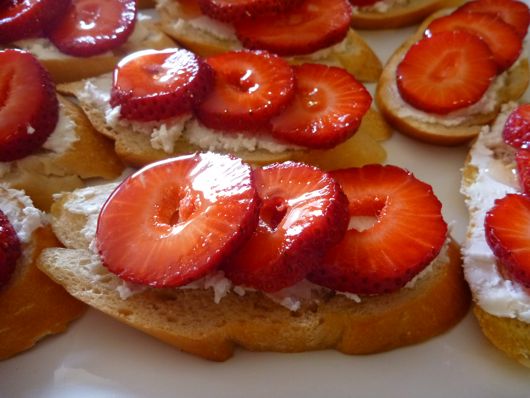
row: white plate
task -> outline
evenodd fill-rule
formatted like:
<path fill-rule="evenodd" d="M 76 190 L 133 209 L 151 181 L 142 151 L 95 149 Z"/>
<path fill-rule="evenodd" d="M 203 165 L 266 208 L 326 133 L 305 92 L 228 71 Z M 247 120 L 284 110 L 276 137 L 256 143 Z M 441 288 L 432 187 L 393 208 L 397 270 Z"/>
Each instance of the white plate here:
<path fill-rule="evenodd" d="M 372 356 L 348 356 L 332 351 L 297 354 L 255 353 L 237 351 L 235 357 L 224 363 L 213 363 L 180 352 L 95 311 L 91 310 L 65 334 L 47 339 L 28 352 L 0 363 L 0 396 L 5 397 L 175 397 L 269 397 L 273 396 L 302 397 L 383 397 L 530 397 L 530 373 L 495 349 L 485 340 L 471 314 L 456 327 L 444 335 L 419 345 Z M 443 211 L 447 220 L 453 222 L 453 234 L 460 242 L 464 235 L 467 216 L 462 197 L 459 193 L 460 173 L 467 151 L 465 147 L 443 148 L 418 143 L 396 133 L 387 146 L 389 154 L 388 162 L 409 168 L 420 178 L 430 182 L 444 205 Z M 361 32 L 383 60 L 392 52 L 413 29 L 409 28 L 397 31 Z"/>

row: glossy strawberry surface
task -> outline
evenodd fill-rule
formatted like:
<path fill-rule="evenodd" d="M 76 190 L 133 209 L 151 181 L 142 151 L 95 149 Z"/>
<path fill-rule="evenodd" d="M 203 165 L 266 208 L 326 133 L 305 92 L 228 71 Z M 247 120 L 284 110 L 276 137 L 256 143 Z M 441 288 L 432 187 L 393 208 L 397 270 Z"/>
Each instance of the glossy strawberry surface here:
<path fill-rule="evenodd" d="M 303 64 L 294 68 L 296 83 L 294 99 L 288 107 L 271 121 L 272 135 L 280 140 L 311 148 L 331 148 L 345 141 L 355 133 L 360 125 L 363 117 L 370 107 L 372 100 L 370 95 L 366 88 L 344 69 L 317 64 Z"/>
<path fill-rule="evenodd" d="M 8 161 L 22 158 L 38 150 L 54 130 L 58 120 L 58 102 L 53 81 L 48 73 L 32 54 L 18 50 L 9 49 L 0 51 L 0 161 Z"/>
<path fill-rule="evenodd" d="M 69 7 L 71 0 L 7 0 L 0 4 L 0 44 L 7 44 L 18 40 L 42 36 L 46 31 L 52 27 L 63 17 L 66 10 Z"/>
<path fill-rule="evenodd" d="M 329 47 L 343 40 L 348 32 L 351 20 L 351 6 L 347 0 L 304 0 L 301 4 L 279 15 L 265 15 L 251 19 L 241 21 L 235 24 L 237 36 L 246 48 L 253 49 L 264 49 L 283 56 L 309 54 L 323 48 Z"/>
<path fill-rule="evenodd" d="M 228 256 L 242 244 L 255 228 L 258 219 L 259 201 L 254 187 L 251 167 L 230 156 L 211 153 L 204 153 L 173 158 L 147 166 L 123 181 L 106 202 L 99 215 L 96 237 L 96 245 L 105 266 L 124 280 L 154 287 L 170 287 L 181 286 L 199 278 L 214 270 Z"/>
<path fill-rule="evenodd" d="M 120 114 L 123 118 L 140 121 L 162 120 L 191 112 L 193 106 L 199 103 L 211 89 L 213 78 L 213 74 L 210 67 L 199 57 L 187 50 L 174 48 L 161 50 L 145 50 L 134 53 L 121 60 L 114 72 L 110 103 L 112 107 L 120 106 Z"/>
<path fill-rule="evenodd" d="M 509 194 L 504 197 L 495 201 L 493 208 L 488 211 L 485 220 L 485 228 L 486 240 L 492 250 L 499 260 L 498 265 L 503 271 L 504 275 L 517 281 L 527 288 L 530 288 L 530 236 L 529 232 L 530 218 L 530 199 L 527 195 Z"/>
<path fill-rule="evenodd" d="M 68 7 L 65 15 L 48 34 L 50 39 L 59 50 L 66 54 L 79 57 L 88 57 L 101 54 L 121 46 L 133 32 L 136 19 L 136 0 L 72 0 L 72 4 Z"/>
<path fill-rule="evenodd" d="M 258 226 L 250 238 L 235 255 L 228 259 L 223 267 L 224 272 L 234 283 L 251 287 L 270 292 L 290 286 L 303 279 L 322 258 L 328 248 L 339 241 L 347 227 L 347 200 L 337 183 L 327 174 L 312 166 L 293 162 L 278 163 L 256 170 L 256 187 L 262 203 Z"/>
<path fill-rule="evenodd" d="M 344 238 L 327 252 L 326 256 L 320 264 L 308 277 L 312 281 L 335 290 L 361 294 L 376 294 L 393 292 L 401 288 L 435 259 L 447 238 L 447 226 L 441 214 L 441 204 L 429 185 L 416 179 L 410 172 L 395 166 L 369 165 L 363 167 L 334 171 L 330 173 L 340 184 L 349 201 L 350 224 Z"/>
<path fill-rule="evenodd" d="M 481 39 L 474 35 L 463 31 L 448 31 L 434 34 L 419 41 L 411 46 L 399 64 L 396 71 L 397 87 L 402 98 L 414 107 L 427 112 L 443 114 L 470 106 L 481 99 L 495 77 L 497 68 L 491 52 L 488 47 Z"/>
<path fill-rule="evenodd" d="M 218 55 L 207 58 L 207 62 L 215 72 L 214 88 L 197 108 L 197 116 L 202 123 L 208 127 L 221 130 L 240 131 L 258 131 L 266 128 L 270 119 L 281 112 L 292 100 L 294 93 L 294 74 L 289 64 L 280 57 L 264 51 L 236 51 Z"/>

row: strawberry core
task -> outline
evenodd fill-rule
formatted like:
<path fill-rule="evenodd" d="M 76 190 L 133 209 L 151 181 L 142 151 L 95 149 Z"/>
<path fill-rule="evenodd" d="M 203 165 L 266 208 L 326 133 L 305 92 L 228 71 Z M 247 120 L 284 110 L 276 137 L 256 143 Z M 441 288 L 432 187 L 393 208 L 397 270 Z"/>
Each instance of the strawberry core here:
<path fill-rule="evenodd" d="M 259 89 L 260 85 L 255 82 L 253 70 L 248 69 L 247 70 L 241 71 L 234 70 L 234 71 L 226 76 L 226 81 L 234 88 L 238 91 L 251 94 L 255 92 Z"/>
<path fill-rule="evenodd" d="M 326 108 L 327 100 L 325 93 L 317 87 L 312 87 L 302 88 L 301 94 L 299 98 L 304 108 L 305 109 L 310 112 L 318 112 L 323 110 Z"/>
<path fill-rule="evenodd" d="M 457 51 L 448 52 L 447 54 L 444 54 L 443 58 L 436 64 L 430 74 L 430 77 L 434 80 L 443 80 L 447 79 L 455 74 L 458 69 L 461 58 L 461 52 L 457 50 Z"/>
<path fill-rule="evenodd" d="M 198 208 L 198 201 L 189 188 L 182 190 L 178 187 L 170 187 L 162 195 L 158 203 L 154 204 L 157 210 L 154 216 L 156 223 L 161 226 L 168 226 L 172 227 L 190 220 Z"/>
<path fill-rule="evenodd" d="M 377 197 L 368 197 L 363 200 L 350 203 L 349 210 L 350 219 L 349 221 L 348 230 L 356 230 L 360 232 L 372 228 L 384 214 L 384 208 L 386 207 L 388 198 L 386 197 Z"/>
<path fill-rule="evenodd" d="M 276 230 L 278 226 L 284 218 L 287 212 L 288 208 L 286 201 L 279 197 L 272 197 L 264 201 L 260 210 L 260 220 L 264 222 L 270 229 L 272 231 Z"/>

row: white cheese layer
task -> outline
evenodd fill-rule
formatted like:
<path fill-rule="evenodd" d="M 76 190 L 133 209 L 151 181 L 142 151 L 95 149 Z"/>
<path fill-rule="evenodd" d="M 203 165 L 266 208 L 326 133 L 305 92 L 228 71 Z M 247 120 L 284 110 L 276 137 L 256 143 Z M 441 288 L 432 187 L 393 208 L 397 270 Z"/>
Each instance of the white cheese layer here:
<path fill-rule="evenodd" d="M 466 203 L 470 211 L 470 226 L 466 240 L 463 247 L 464 269 L 466 278 L 480 307 L 490 314 L 501 317 L 516 318 L 525 322 L 530 322 L 530 297 L 518 283 L 505 279 L 501 274 L 496 264 L 496 259 L 485 239 L 484 219 L 486 214 L 492 207 L 496 199 L 504 197 L 507 193 L 515 193 L 520 191 L 515 168 L 513 149 L 504 143 L 502 137 L 502 131 L 506 120 L 511 111 L 517 106 L 514 102 L 503 106 L 502 112 L 491 127 L 485 126 L 471 150 L 469 164 L 477 170 L 476 180 L 468 187 L 462 186 L 462 192 L 466 197 Z"/>

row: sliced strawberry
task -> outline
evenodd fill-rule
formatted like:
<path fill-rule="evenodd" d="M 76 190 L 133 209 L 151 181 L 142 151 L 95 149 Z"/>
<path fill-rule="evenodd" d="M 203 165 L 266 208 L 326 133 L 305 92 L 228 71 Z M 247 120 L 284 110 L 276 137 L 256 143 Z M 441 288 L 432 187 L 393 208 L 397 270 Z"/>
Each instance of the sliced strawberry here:
<path fill-rule="evenodd" d="M 461 13 L 456 13 L 450 15 L 435 19 L 428 27 L 426 31 L 427 36 L 442 32 L 459 30 L 463 30 L 476 35 L 486 42 L 492 53 L 495 61 L 498 67 L 498 73 L 507 69 L 517 60 L 521 53 L 522 49 L 522 40 L 518 33 L 511 26 L 504 22 L 500 18 L 487 14 Z"/>
<path fill-rule="evenodd" d="M 528 227 L 530 224 L 530 198 L 524 195 L 514 194 L 508 194 L 503 198 L 496 200 L 492 209 L 490 209 L 485 218 L 485 232 L 486 240 L 495 255 L 499 259 L 498 264 L 504 272 L 504 274 L 517 281 L 527 288 L 530 288 L 530 236 L 528 232 Z"/>
<path fill-rule="evenodd" d="M 344 39 L 350 26 L 352 9 L 348 0 L 305 0 L 302 4 L 280 15 L 267 15 L 237 22 L 235 25 L 237 36 L 246 48 L 255 49 L 264 49 L 285 56 L 303 54 L 308 54 L 337 43 Z"/>
<path fill-rule="evenodd" d="M 64 14 L 72 0 L 12 0 L 10 1 L 5 1 L 5 4 L 0 4 L 0 44 L 6 44 L 17 40 L 41 36 L 49 26 L 54 25 Z"/>
<path fill-rule="evenodd" d="M 0 290 L 8 282 L 15 269 L 16 264 L 18 259 L 21 255 L 21 245 L 15 230 L 4 213 L 0 209 Z"/>
<path fill-rule="evenodd" d="M 452 111 L 467 107 L 480 100 L 496 75 L 496 66 L 493 60 L 491 52 L 485 43 L 475 35 L 462 31 L 436 33 L 423 39 L 411 46 L 396 70 L 397 86 L 403 99 L 414 107 L 429 112 L 440 114 L 446 114 Z"/>
<path fill-rule="evenodd" d="M 342 68 L 330 67 L 318 64 L 305 64 L 294 67 L 294 71 L 296 83 L 294 99 L 285 111 L 271 120 L 273 136 L 281 140 L 312 148 L 331 148 L 351 137 L 357 130 L 364 115 L 370 107 L 372 99 L 369 93 L 362 84 Z"/>
<path fill-rule="evenodd" d="M 49 38 L 60 51 L 66 54 L 79 57 L 87 57 L 97 55 L 113 49 L 125 43 L 134 30 L 136 15 L 136 0 L 73 0 L 64 17 L 49 33 Z"/>
<path fill-rule="evenodd" d="M 515 109 L 508 117 L 503 129 L 503 136 L 504 142 L 516 148 L 530 148 L 530 104 L 522 104 Z"/>
<path fill-rule="evenodd" d="M 109 270 L 125 280 L 154 287 L 172 287 L 184 285 L 215 269 L 222 260 L 240 246 L 255 228 L 258 217 L 258 198 L 254 187 L 251 167 L 234 157 L 210 153 L 183 156 L 152 164 L 129 177 L 115 190 L 103 207 L 99 217 L 96 236 L 96 244 L 105 265 Z"/>
<path fill-rule="evenodd" d="M 516 159 L 516 165 L 518 176 L 519 182 L 522 189 L 525 194 L 530 195 L 530 149 L 522 149 L 517 150 L 515 161 Z"/>
<path fill-rule="evenodd" d="M 321 265 L 310 274 L 309 280 L 335 290 L 351 292 L 357 294 L 375 294 L 392 292 L 402 287 L 429 264 L 439 253 L 447 236 L 447 226 L 442 217 L 440 202 L 433 193 L 430 186 L 416 179 L 410 172 L 394 166 L 370 165 L 360 168 L 346 169 L 329 173 L 339 182 L 349 201 L 350 228 L 341 242 L 329 250 Z M 374 224 L 365 229 L 358 226 L 357 218 L 374 217 Z"/>
<path fill-rule="evenodd" d="M 124 58 L 117 66 L 114 72 L 110 103 L 112 107 L 121 106 L 120 113 L 121 117 L 132 120 L 143 121 L 161 120 L 186 113 L 191 111 L 192 107 L 200 102 L 211 88 L 213 80 L 213 74 L 210 67 L 200 58 L 188 50 L 182 49 L 165 49 L 160 51 L 154 50 L 145 50 L 134 53 Z"/>
<path fill-rule="evenodd" d="M 309 271 L 320 261 L 326 250 L 341 239 L 347 227 L 347 200 L 337 183 L 327 174 L 314 167 L 299 163 L 288 162 L 280 164 L 275 164 L 256 170 L 256 185 L 262 204 L 258 226 L 252 236 L 234 256 L 228 259 L 223 268 L 227 277 L 231 279 L 235 284 L 248 286 L 269 292 L 276 291 L 294 284 L 304 278 Z"/>
<path fill-rule="evenodd" d="M 497 16 L 510 25 L 517 31 L 520 37 L 524 38 L 526 35 L 530 21 L 530 11 L 527 5 L 521 1 L 513 0 L 475 0 L 464 4 L 455 11 L 457 13 L 483 13 Z"/>
<path fill-rule="evenodd" d="M 33 55 L 19 50 L 10 49 L 0 51 L 0 161 L 9 161 L 21 158 L 37 150 L 54 130 L 58 120 L 58 103 L 55 91 L 55 87 L 49 74 L 40 64 Z"/>
<path fill-rule="evenodd" d="M 294 94 L 294 75 L 292 69 L 286 61 L 273 54 L 261 51 L 254 52 L 246 51 L 230 52 L 210 57 L 206 60 L 215 72 L 215 80 L 213 89 L 197 109 L 197 115 L 203 124 L 211 128 L 223 130 L 249 131 L 262 129 L 271 118 L 283 110 L 292 99 Z"/>
<path fill-rule="evenodd" d="M 272 14 L 277 15 L 286 11 L 302 2 L 302 0 L 198 0 L 199 5 L 203 13 L 215 19 L 227 22 L 233 22 L 241 20 L 260 16 L 264 14 Z"/>

